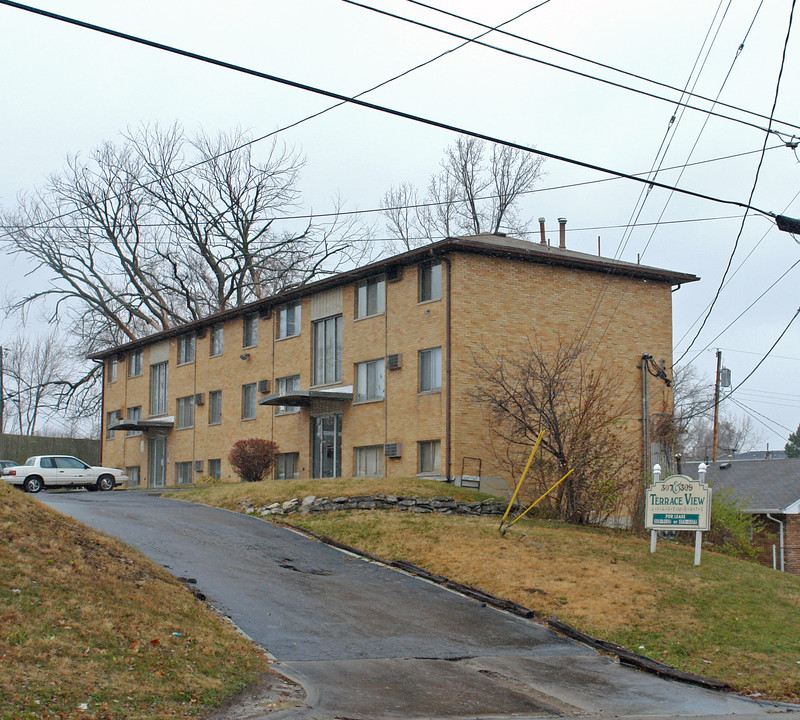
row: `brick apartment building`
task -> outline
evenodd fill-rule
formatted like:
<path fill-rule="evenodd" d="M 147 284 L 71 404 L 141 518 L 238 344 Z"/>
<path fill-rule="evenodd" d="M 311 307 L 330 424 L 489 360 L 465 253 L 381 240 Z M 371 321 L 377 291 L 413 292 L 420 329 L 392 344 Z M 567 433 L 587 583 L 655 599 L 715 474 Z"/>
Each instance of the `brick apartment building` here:
<path fill-rule="evenodd" d="M 103 464 L 126 468 L 131 485 L 157 486 L 189 483 L 204 474 L 235 480 L 226 458 L 235 440 L 253 437 L 273 439 L 281 449 L 276 478 L 426 475 L 458 479 L 461 473 L 475 475 L 479 458 L 483 478 L 503 476 L 488 449 L 489 430 L 481 409 L 467 397 L 474 382 L 473 352 L 485 347 L 508 354 L 525 351 L 531 338 L 544 348 L 587 329 L 586 344 L 596 344 L 595 360 L 619 371 L 620 392 L 642 398 L 642 353 L 671 362 L 671 290 L 698 277 L 574 252 L 566 249 L 563 240 L 558 248 L 496 235 L 451 238 L 104 351 L 92 357 L 105 363 L 103 402 Z M 651 412 L 669 411 L 672 399 L 666 386 L 651 390 Z M 641 412 L 630 417 L 631 435 L 642 450 Z"/>

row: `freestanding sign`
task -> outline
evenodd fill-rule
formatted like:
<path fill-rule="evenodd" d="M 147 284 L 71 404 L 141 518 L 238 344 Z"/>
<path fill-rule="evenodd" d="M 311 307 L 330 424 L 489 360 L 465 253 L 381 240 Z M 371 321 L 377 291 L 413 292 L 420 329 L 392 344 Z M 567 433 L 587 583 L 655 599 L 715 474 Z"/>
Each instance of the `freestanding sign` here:
<path fill-rule="evenodd" d="M 696 480 L 684 475 L 674 475 L 661 479 L 661 468 L 656 464 L 653 469 L 654 483 L 646 490 L 645 507 L 645 528 L 651 530 L 651 552 L 655 552 L 658 530 L 696 531 L 695 565 L 699 565 L 702 542 L 702 532 L 710 530 L 712 490 L 704 481 L 706 466 L 702 463 L 699 469 L 700 479 Z"/>

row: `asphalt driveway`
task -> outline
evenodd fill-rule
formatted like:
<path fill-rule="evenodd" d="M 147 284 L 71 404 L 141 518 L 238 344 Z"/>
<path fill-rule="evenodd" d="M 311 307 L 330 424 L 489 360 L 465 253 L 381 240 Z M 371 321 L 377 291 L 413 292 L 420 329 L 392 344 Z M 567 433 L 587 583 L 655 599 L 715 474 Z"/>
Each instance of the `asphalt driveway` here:
<path fill-rule="evenodd" d="M 43 493 L 36 496 L 56 509 L 132 545 L 179 577 L 194 578 L 207 599 L 278 660 L 278 668 L 303 684 L 308 693 L 307 703 L 299 713 L 308 718 L 440 718 L 589 716 L 624 717 L 771 716 L 778 708 L 761 706 L 744 699 L 656 678 L 623 666 L 544 627 L 488 607 L 421 580 L 351 555 L 256 518 L 134 491 L 106 493 Z"/>

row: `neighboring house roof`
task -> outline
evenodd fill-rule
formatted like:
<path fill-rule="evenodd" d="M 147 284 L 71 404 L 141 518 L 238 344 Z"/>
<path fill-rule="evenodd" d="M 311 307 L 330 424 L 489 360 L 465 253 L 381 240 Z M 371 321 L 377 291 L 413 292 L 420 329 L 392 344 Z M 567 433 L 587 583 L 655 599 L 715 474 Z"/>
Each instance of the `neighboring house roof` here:
<path fill-rule="evenodd" d="M 768 459 L 785 459 L 787 458 L 785 450 L 755 450 L 757 451 L 752 451 L 734 454 L 732 459 L 737 460 L 752 460 L 759 459 L 763 460 Z"/>
<path fill-rule="evenodd" d="M 739 500 L 743 508 L 751 512 L 758 513 L 800 514 L 800 458 L 794 459 L 750 460 L 729 460 L 708 464 L 705 481 L 715 489 L 729 489 L 735 499 Z M 697 479 L 699 463 L 691 462 L 682 464 L 682 473 Z"/>
<path fill-rule="evenodd" d="M 698 281 L 698 276 L 573 251 L 500 235 L 485 233 L 474 236 L 447 238 L 391 257 L 258 300 L 114 347 L 91 354 L 88 359 L 100 360 L 197 329 L 225 321 L 235 317 L 271 308 L 328 289 L 383 272 L 392 267 L 400 267 L 443 256 L 453 252 L 464 252 L 496 257 L 504 257 L 532 263 L 564 267 L 678 285 Z"/>

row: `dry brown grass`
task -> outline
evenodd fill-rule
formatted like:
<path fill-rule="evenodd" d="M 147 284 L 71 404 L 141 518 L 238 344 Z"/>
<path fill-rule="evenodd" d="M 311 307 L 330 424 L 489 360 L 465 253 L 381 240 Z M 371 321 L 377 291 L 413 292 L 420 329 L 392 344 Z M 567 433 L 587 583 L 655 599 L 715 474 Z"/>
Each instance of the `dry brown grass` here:
<path fill-rule="evenodd" d="M 138 719 L 195 717 L 250 682 L 266 669 L 266 659 L 232 627 L 195 598 L 165 571 L 131 549 L 49 509 L 30 497 L 0 482 L 0 688 L 0 717 L 8 720 L 26 718 Z"/>

